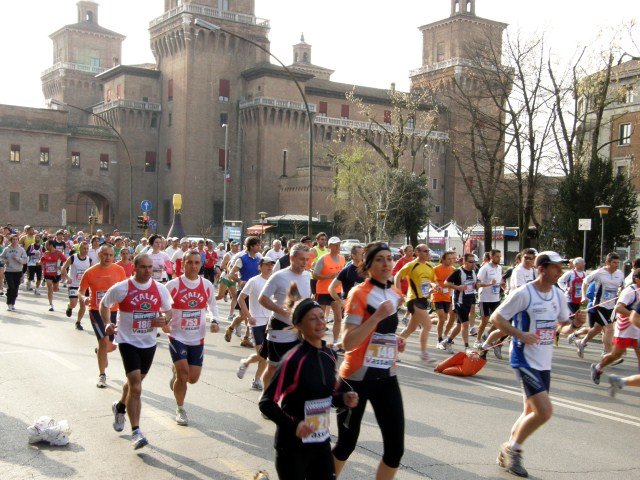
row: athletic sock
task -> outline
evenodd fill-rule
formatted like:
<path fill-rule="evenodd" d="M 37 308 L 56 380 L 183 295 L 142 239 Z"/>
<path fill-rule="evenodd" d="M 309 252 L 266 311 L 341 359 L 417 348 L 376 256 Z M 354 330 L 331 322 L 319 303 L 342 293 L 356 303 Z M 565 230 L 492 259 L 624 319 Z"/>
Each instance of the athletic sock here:
<path fill-rule="evenodd" d="M 125 414 L 126 412 L 126 405 L 120 401 L 118 401 L 118 403 L 116 405 L 116 411 L 121 414 Z"/>
<path fill-rule="evenodd" d="M 509 446 L 512 450 L 521 451 L 522 449 L 522 445 L 518 443 L 513 440 L 510 440 L 509 445 Z"/>
<path fill-rule="evenodd" d="M 443 338 L 442 337 L 438 337 L 438 341 L 440 344 L 443 340 Z"/>
<path fill-rule="evenodd" d="M 139 430 L 139 426 L 132 426 L 132 434 L 134 434 Z"/>

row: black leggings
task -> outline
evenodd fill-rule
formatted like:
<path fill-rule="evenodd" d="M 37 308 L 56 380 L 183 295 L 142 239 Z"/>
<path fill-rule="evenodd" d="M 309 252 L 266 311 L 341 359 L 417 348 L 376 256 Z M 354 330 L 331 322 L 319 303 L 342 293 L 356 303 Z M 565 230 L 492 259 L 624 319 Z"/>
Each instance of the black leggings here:
<path fill-rule="evenodd" d="M 6 301 L 7 305 L 15 305 L 15 302 L 18 295 L 18 289 L 21 281 L 22 273 L 20 272 L 6 272 L 5 270 L 4 275 L 7 288 L 6 297 Z"/>
<path fill-rule="evenodd" d="M 332 480 L 336 478 L 333 458 L 331 450 L 330 441 L 323 442 L 325 443 L 315 445 L 311 444 L 303 445 L 302 448 L 294 450 L 290 448 L 276 448 L 275 466 L 280 480 Z"/>
<path fill-rule="evenodd" d="M 364 414 L 367 401 L 370 401 L 383 438 L 383 461 L 389 468 L 398 468 L 404 452 L 404 416 L 402 396 L 396 375 L 388 378 L 380 380 L 349 381 L 349 383 L 359 396 L 358 406 L 350 410 L 346 409 L 340 410 L 337 416 L 338 428 L 338 439 L 333 451 L 335 458 L 341 461 L 346 461 L 355 449 L 359 435 L 362 418 Z M 340 391 L 350 391 L 343 381 L 340 387 Z"/>
<path fill-rule="evenodd" d="M 34 278 L 37 278 L 37 282 L 41 282 L 42 280 L 42 266 L 40 265 L 36 265 L 34 266 L 28 266 L 28 280 L 33 282 Z"/>

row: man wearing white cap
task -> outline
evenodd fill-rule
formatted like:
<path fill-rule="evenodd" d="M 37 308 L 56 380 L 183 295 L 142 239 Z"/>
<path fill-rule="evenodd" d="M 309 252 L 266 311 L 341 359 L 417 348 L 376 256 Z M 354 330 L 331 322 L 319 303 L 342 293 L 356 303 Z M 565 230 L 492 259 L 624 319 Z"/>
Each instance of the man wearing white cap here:
<path fill-rule="evenodd" d="M 585 270 L 586 262 L 582 257 L 576 257 L 572 262 L 575 267 L 563 274 L 558 281 L 558 285 L 565 293 L 569 309 L 573 315 L 580 309 L 582 301 L 582 285 L 586 276 Z M 568 325 L 563 327 L 559 327 L 556 333 L 556 346 L 561 333 L 568 335 L 568 341 L 570 345 L 574 344 L 576 337 L 576 330 L 583 326 L 575 319 Z"/>
<path fill-rule="evenodd" d="M 552 406 L 549 395 L 551 368 L 555 333 L 557 322 L 566 323 L 570 321 L 570 312 L 561 290 L 555 286 L 562 273 L 562 265 L 564 261 L 557 252 L 546 251 L 538 254 L 535 260 L 536 279 L 518 288 L 510 294 L 491 316 L 491 322 L 506 335 L 512 336 L 510 359 L 510 364 L 520 381 L 525 399 L 523 412 L 512 427 L 509 441 L 502 444 L 498 456 L 498 464 L 509 472 L 522 477 L 527 477 L 528 473 L 522 464 L 522 443 L 552 417 Z M 583 311 L 578 311 L 577 316 L 583 317 Z"/>
<path fill-rule="evenodd" d="M 317 301 L 321 305 L 325 307 L 325 317 L 328 317 L 326 310 L 330 306 L 333 312 L 334 323 L 333 324 L 333 349 L 336 350 L 340 349 L 339 342 L 342 314 L 341 302 L 334 300 L 330 294 L 329 289 L 332 280 L 336 278 L 346 263 L 344 256 L 340 254 L 341 241 L 338 237 L 334 236 L 328 240 L 329 253 L 320 257 L 315 266 L 313 272 L 313 276 L 317 279 L 316 288 Z M 336 293 L 340 294 L 342 291 L 342 285 L 336 286 Z"/>

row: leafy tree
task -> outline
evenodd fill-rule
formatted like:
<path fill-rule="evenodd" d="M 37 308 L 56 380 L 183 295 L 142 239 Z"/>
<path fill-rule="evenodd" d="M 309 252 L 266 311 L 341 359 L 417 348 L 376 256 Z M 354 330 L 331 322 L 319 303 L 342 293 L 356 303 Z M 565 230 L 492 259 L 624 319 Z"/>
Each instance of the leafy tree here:
<path fill-rule="evenodd" d="M 583 255 L 583 232 L 578 231 L 578 218 L 593 218 L 592 228 L 587 237 L 587 260 L 589 265 L 595 265 L 599 260 L 601 232 L 601 219 L 595 207 L 607 203 L 612 207 L 605 219 L 605 237 L 604 247 L 605 253 L 613 250 L 615 246 L 626 246 L 633 240 L 635 228 L 638 220 L 636 210 L 638 203 L 631 180 L 620 172 L 613 176 L 613 162 L 609 159 L 597 157 L 588 162 L 575 163 L 573 174 L 568 176 L 560 183 L 554 207 L 551 223 L 545 234 L 546 244 L 563 252 L 568 256 Z"/>
<path fill-rule="evenodd" d="M 428 180 L 425 176 L 402 170 L 395 170 L 389 170 L 387 174 L 391 177 L 391 196 L 387 215 L 386 232 L 392 234 L 403 232 L 413 246 L 418 244 L 418 234 L 428 221 L 430 212 L 430 198 Z"/>

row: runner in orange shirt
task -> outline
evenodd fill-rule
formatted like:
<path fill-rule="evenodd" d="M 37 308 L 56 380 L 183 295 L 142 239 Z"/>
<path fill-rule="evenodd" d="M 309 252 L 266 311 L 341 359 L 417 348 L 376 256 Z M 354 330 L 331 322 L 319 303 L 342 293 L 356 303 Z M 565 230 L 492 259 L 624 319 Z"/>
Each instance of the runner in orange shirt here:
<path fill-rule="evenodd" d="M 452 293 L 451 289 L 445 288 L 444 283 L 451 273 L 455 270 L 452 265 L 455 259 L 455 252 L 451 251 L 445 251 L 441 257 L 441 264 L 434 268 L 436 279 L 438 285 L 433 293 L 432 298 L 438 318 L 437 330 L 438 338 L 438 343 L 437 348 L 443 350 L 447 348 L 442 344 L 443 337 L 448 335 L 454 324 L 455 320 L 455 316 L 451 304 L 451 297 Z M 445 323 L 448 317 L 448 321 L 445 329 Z"/>
<path fill-rule="evenodd" d="M 80 282 L 79 293 L 80 301 L 84 302 L 89 308 L 90 320 L 98 341 L 96 352 L 98 359 L 99 375 L 96 387 L 101 388 L 106 388 L 106 377 L 105 370 L 108 364 L 107 353 L 117 348 L 113 343 L 114 335 L 106 336 L 105 326 L 100 315 L 100 302 L 111 286 L 127 278 L 125 271 L 122 267 L 113 263 L 115 255 L 113 247 L 107 243 L 100 247 L 98 254 L 100 262 L 85 271 Z M 112 323 L 116 323 L 117 305 L 111 308 Z M 88 290 L 91 296 L 86 296 Z"/>

